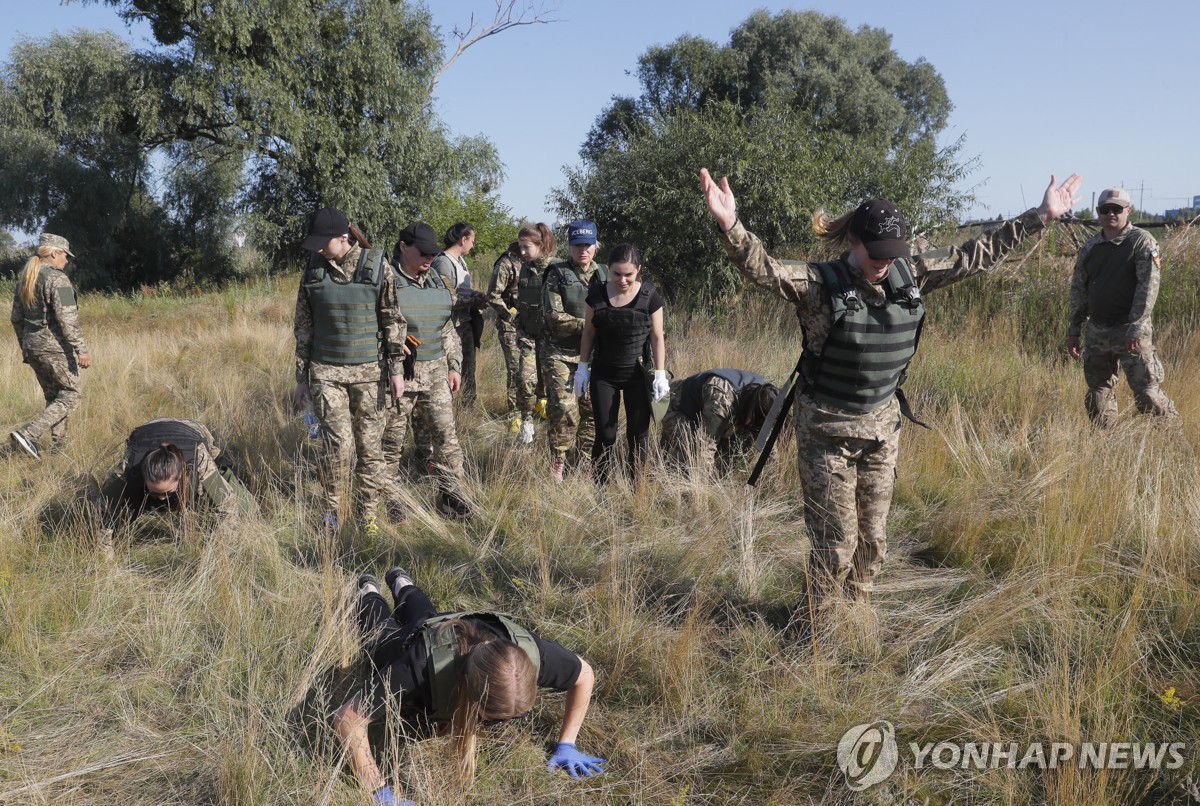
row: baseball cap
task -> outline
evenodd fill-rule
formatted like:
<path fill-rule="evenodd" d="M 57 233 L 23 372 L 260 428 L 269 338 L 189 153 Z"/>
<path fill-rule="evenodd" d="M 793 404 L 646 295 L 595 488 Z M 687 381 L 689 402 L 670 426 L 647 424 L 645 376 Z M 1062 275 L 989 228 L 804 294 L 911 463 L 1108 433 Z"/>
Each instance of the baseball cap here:
<path fill-rule="evenodd" d="M 349 220 L 342 212 L 334 208 L 328 207 L 316 211 L 310 218 L 308 230 L 308 234 L 301 246 L 306 250 L 315 252 L 325 247 L 334 238 L 348 234 L 349 230 Z"/>
<path fill-rule="evenodd" d="M 862 202 L 852 215 L 847 230 L 861 241 L 872 259 L 893 259 L 911 256 L 911 249 L 905 238 L 907 227 L 905 218 L 889 200 L 876 198 Z"/>
<path fill-rule="evenodd" d="M 585 244 L 592 244 L 597 242 L 597 228 L 594 221 L 581 219 L 570 222 L 567 226 L 568 245 Z"/>
<path fill-rule="evenodd" d="M 70 249 L 68 240 L 60 236 L 47 233 L 43 233 L 40 237 L 39 243 L 39 247 L 48 247 L 64 251 L 72 258 L 76 257 Z"/>
<path fill-rule="evenodd" d="M 441 250 L 436 235 L 432 227 L 425 222 L 417 221 L 411 223 L 400 233 L 398 240 L 409 246 L 414 246 L 426 255 L 437 255 Z"/>
<path fill-rule="evenodd" d="M 1103 190 L 1099 196 L 1097 204 L 1098 208 L 1107 204 L 1116 204 L 1123 207 L 1131 207 L 1131 199 L 1127 190 L 1123 188 L 1115 187 Z"/>

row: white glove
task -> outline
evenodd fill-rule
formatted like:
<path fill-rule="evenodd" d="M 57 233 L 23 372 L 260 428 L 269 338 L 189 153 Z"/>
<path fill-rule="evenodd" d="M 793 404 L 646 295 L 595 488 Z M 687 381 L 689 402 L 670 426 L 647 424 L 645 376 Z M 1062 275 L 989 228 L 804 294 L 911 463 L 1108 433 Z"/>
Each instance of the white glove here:
<path fill-rule="evenodd" d="M 582 397 L 587 393 L 590 376 L 590 372 L 588 362 L 579 362 L 574 377 L 574 393 L 576 397 Z"/>
<path fill-rule="evenodd" d="M 660 401 L 669 394 L 670 390 L 666 370 L 655 370 L 652 385 L 652 396 L 654 401 Z"/>

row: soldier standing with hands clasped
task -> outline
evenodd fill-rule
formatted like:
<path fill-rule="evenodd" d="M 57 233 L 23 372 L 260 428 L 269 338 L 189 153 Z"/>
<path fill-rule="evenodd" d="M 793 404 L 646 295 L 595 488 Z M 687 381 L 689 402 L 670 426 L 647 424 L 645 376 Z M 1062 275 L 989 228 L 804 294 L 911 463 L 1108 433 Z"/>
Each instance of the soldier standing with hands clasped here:
<path fill-rule="evenodd" d="M 334 533 L 340 525 L 340 510 L 351 469 L 351 449 L 357 458 L 354 468 L 365 532 L 376 535 L 378 500 L 386 482 L 381 441 L 387 385 L 395 398 L 403 395 L 403 317 L 396 302 L 394 283 L 382 249 L 372 248 L 363 233 L 338 209 L 323 208 L 312 215 L 303 248 L 311 253 L 298 290 L 294 329 L 296 344 L 296 404 L 302 409 L 310 400 L 320 425 L 323 448 L 321 457 L 325 510 L 322 520 L 326 532 Z"/>
<path fill-rule="evenodd" d="M 1118 365 L 1127 377 L 1139 413 L 1173 417 L 1178 415 L 1172 402 L 1159 387 L 1165 373 L 1153 345 L 1151 316 L 1160 285 L 1160 255 L 1157 243 L 1149 233 L 1130 224 L 1131 199 L 1124 188 L 1108 188 L 1101 193 L 1097 210 L 1103 229 L 1084 244 L 1076 260 L 1070 288 L 1070 311 L 1066 345 L 1071 357 L 1081 359 L 1088 388 L 1084 403 L 1089 417 L 1098 427 L 1114 425 L 1118 411 L 1115 390 Z M 1085 321 L 1087 325 L 1086 345 L 1081 349 L 1081 335 Z"/>
<path fill-rule="evenodd" d="M 909 412 L 899 389 L 916 349 L 924 312 L 923 293 L 955 283 L 997 265 L 1022 240 L 1072 208 L 1081 179 L 1074 174 L 1056 189 L 1053 176 L 1040 206 L 961 246 L 911 255 L 904 216 L 886 199 L 870 199 L 836 219 L 819 209 L 813 216 L 814 232 L 846 249 L 838 260 L 823 263 L 783 262 L 767 254 L 760 240 L 742 226 L 727 178 L 717 184 L 705 168 L 700 171 L 701 187 L 729 258 L 749 280 L 794 304 L 805 336 L 799 369 L 803 384 L 796 398 L 794 414 L 806 522 L 812 542 L 808 587 L 808 610 L 832 594 L 868 602 L 886 553 L 886 522 L 895 482 L 901 414 Z"/>

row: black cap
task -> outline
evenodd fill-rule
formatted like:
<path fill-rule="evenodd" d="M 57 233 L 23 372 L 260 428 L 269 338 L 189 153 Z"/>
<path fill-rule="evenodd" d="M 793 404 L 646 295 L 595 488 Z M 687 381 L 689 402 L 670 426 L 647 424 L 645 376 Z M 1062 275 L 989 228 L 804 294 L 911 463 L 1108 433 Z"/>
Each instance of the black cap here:
<path fill-rule="evenodd" d="M 860 240 L 871 258 L 878 260 L 911 257 L 911 249 L 905 239 L 907 228 L 906 219 L 890 201 L 876 198 L 865 201 L 855 210 L 848 224 L 848 231 Z"/>
<path fill-rule="evenodd" d="M 432 227 L 425 222 L 417 221 L 407 226 L 399 235 L 398 240 L 409 246 L 414 246 L 424 254 L 429 255 L 441 252 L 436 235 Z"/>
<path fill-rule="evenodd" d="M 343 213 L 336 209 L 327 207 L 316 211 L 309 220 L 308 235 L 301 245 L 306 250 L 316 252 L 328 245 L 329 241 L 340 236 L 348 234 L 349 230 L 349 220 Z"/>

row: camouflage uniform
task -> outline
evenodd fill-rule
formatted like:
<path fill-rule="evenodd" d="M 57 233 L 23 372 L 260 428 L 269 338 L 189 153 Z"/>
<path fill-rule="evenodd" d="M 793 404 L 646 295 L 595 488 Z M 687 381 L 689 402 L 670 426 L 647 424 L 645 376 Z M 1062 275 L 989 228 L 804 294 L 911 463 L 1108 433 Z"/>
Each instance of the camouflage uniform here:
<path fill-rule="evenodd" d="M 1115 423 L 1118 411 L 1115 390 L 1118 365 L 1124 372 L 1134 396 L 1138 413 L 1177 417 L 1175 406 L 1160 388 L 1165 373 L 1153 345 L 1151 316 L 1160 285 L 1160 257 L 1157 243 L 1149 233 L 1130 224 L 1120 234 L 1107 241 L 1101 231 L 1086 242 L 1077 257 L 1070 289 L 1068 336 L 1080 337 L 1086 320 L 1087 330 L 1082 359 L 1087 388 L 1085 407 L 1092 421 L 1103 428 Z M 1139 350 L 1133 354 L 1127 350 L 1127 341 L 1140 340 Z"/>
<path fill-rule="evenodd" d="M 886 554 L 886 521 L 895 482 L 901 412 L 895 394 L 877 409 L 864 413 L 817 403 L 807 388 L 796 396 L 794 414 L 806 524 L 811 536 L 810 593 L 815 599 L 830 591 L 841 591 L 853 598 L 868 599 Z M 794 304 L 804 332 L 806 350 L 819 357 L 834 325 L 830 294 L 824 287 L 819 270 L 805 262 L 783 262 L 768 255 L 759 239 L 737 222 L 722 238 L 731 261 L 752 281 Z M 1032 210 L 961 246 L 923 252 L 908 261 L 920 290 L 930 292 L 996 266 L 1023 238 L 1045 226 L 1036 212 Z M 856 292 L 865 304 L 878 309 L 888 303 L 880 287 L 867 282 L 856 268 L 849 268 Z"/>
<path fill-rule="evenodd" d="M 567 260 L 552 264 L 547 268 L 542 293 L 542 307 L 545 325 L 542 335 L 542 376 L 547 398 L 548 429 L 550 449 L 553 457 L 566 460 L 573 446 L 578 461 L 588 461 L 595 438 L 595 424 L 590 392 L 577 399 L 574 394 L 574 374 L 580 360 L 579 349 L 584 317 L 564 310 L 562 272 L 572 274 L 582 282 L 585 296 L 587 287 L 595 276 L 606 271 L 604 265 L 593 262 L 585 274 Z"/>
<path fill-rule="evenodd" d="M 257 508 L 250 493 L 230 471 L 222 472 L 217 461 L 220 453 L 212 434 L 204 425 L 194 420 L 170 418 L 157 418 L 142 424 L 139 428 L 161 424 L 184 425 L 197 431 L 203 439 L 196 445 L 194 461 L 188 471 L 193 477 L 196 498 L 190 507 L 194 509 L 210 507 L 215 514 L 218 523 L 224 523 L 240 511 L 252 511 Z M 127 443 L 126 451 L 120 462 L 111 470 L 101 488 L 104 506 L 110 518 L 118 511 L 122 504 L 141 501 L 144 490 L 127 490 L 127 477 L 135 459 L 135 446 Z M 139 477 L 138 484 L 145 484 Z M 138 514 L 131 511 L 130 516 Z"/>
<path fill-rule="evenodd" d="M 60 445 L 66 438 L 68 415 L 77 408 L 81 400 L 78 357 L 88 352 L 78 321 L 78 305 L 75 291 L 65 272 L 43 262 L 38 270 L 33 303 L 27 307 L 15 294 L 10 317 L 25 362 L 32 366 L 48 406 L 33 420 L 19 430 L 35 443 L 48 431 L 54 445 Z"/>
<path fill-rule="evenodd" d="M 352 470 L 363 517 L 368 521 L 377 515 L 379 495 L 385 488 L 387 478 L 381 445 L 388 375 L 401 375 L 405 321 L 396 302 L 394 284 L 385 259 L 383 266 L 385 275 L 376 308 L 383 355 L 379 362 L 343 365 L 313 361 L 314 321 L 308 293 L 303 281 L 299 287 L 295 312 L 296 366 L 296 383 L 308 383 L 323 442 L 321 460 L 325 510 L 340 513 Z M 349 282 L 354 276 L 362 249 L 353 245 L 340 263 L 324 260 L 324 266 L 333 280 L 340 284 Z M 357 462 L 351 463 L 352 446 Z"/>
<path fill-rule="evenodd" d="M 515 312 L 517 308 L 517 282 L 521 264 L 520 258 L 515 253 L 515 243 L 495 261 L 487 293 L 488 303 L 495 313 L 498 339 L 500 344 L 506 371 L 506 389 L 507 411 L 511 413 L 518 410 L 518 381 L 520 370 L 520 363 Z"/>
<path fill-rule="evenodd" d="M 457 291 L 453 309 L 453 321 L 461 347 L 461 367 L 462 383 L 459 396 L 465 405 L 473 404 L 476 397 L 476 351 L 473 318 L 483 298 L 483 292 L 472 289 L 470 274 L 464 259 L 443 252 L 431 263 L 431 270 L 436 270 L 443 278 L 447 287 Z"/>
<path fill-rule="evenodd" d="M 429 469 L 441 479 L 441 486 L 444 491 L 457 491 L 464 474 L 464 455 L 457 436 L 452 397 L 448 381 L 448 372 L 460 372 L 462 353 L 458 333 L 452 317 L 447 319 L 440 332 L 445 355 L 427 360 L 422 360 L 419 346 L 412 362 L 412 377 L 405 380 L 405 391 L 399 401 L 389 401 L 382 436 L 383 454 L 388 473 L 389 495 L 394 497 L 401 483 L 398 474 L 411 416 L 415 427 L 418 422 L 429 436 L 432 449 Z M 429 275 L 427 271 L 417 278 L 416 285 L 422 288 L 428 287 Z"/>
<path fill-rule="evenodd" d="M 669 408 L 662 420 L 661 442 L 665 451 L 678 463 L 685 465 L 689 456 L 694 456 L 701 467 L 711 472 L 715 469 L 718 449 L 730 450 L 737 434 L 735 419 L 738 389 L 726 378 L 716 374 L 708 374 L 700 384 L 698 395 L 701 403 L 699 411 L 690 411 L 684 384 L 692 383 L 695 376 L 672 382 Z M 745 384 L 765 382 L 763 377 L 746 372 Z M 756 435 L 750 434 L 750 443 Z"/>
<path fill-rule="evenodd" d="M 536 331 L 522 324 L 520 305 L 515 328 L 515 332 L 518 354 L 517 393 L 517 407 L 526 416 L 532 413 L 537 405 L 538 399 L 546 396 L 544 380 L 543 351 L 540 346 L 544 335 L 541 330 Z M 522 263 L 515 276 L 514 284 L 519 281 L 521 271 L 527 270 L 544 276 L 547 268 L 553 261 L 553 256 L 545 256 L 536 260 Z"/>

